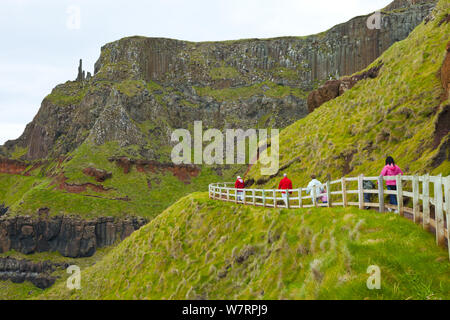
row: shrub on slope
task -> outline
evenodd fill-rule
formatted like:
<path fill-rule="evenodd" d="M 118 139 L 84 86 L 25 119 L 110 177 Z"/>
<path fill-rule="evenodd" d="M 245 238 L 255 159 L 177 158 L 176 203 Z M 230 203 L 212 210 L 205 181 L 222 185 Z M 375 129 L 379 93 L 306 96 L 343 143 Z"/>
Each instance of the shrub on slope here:
<path fill-rule="evenodd" d="M 450 266 L 448 262 L 448 252 L 434 245 L 434 237 L 409 221 L 394 214 L 383 215 L 351 208 L 296 210 L 267 209 L 238 205 L 210 200 L 206 193 L 196 193 L 182 199 L 113 249 L 102 261 L 82 272 L 82 290 L 70 292 L 62 282 L 45 292 L 40 298 L 51 299 L 282 299 L 429 299 L 450 298 Z M 368 278 L 367 267 L 377 264 L 381 270 L 381 290 L 367 290 L 366 283 Z"/>

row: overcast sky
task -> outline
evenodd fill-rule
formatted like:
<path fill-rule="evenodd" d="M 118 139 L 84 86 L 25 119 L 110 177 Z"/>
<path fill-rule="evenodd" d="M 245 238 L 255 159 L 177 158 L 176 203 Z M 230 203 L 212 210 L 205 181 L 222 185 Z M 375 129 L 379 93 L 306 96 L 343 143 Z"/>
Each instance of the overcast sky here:
<path fill-rule="evenodd" d="M 10 139 L 18 138 L 37 112 L 44 97 L 58 84 L 76 78 L 78 61 L 82 57 L 85 70 L 93 72 L 93 66 L 99 56 L 101 45 L 127 36 L 136 35 L 174 38 L 182 40 L 199 41 L 226 40 L 248 38 L 263 38 L 281 36 L 299 36 L 312 34 L 324 31 L 335 25 L 346 21 L 356 16 L 371 13 L 389 4 L 390 0 L 183 0 L 0 0 L 0 28 L 1 32 L 0 59 L 0 145 Z"/>

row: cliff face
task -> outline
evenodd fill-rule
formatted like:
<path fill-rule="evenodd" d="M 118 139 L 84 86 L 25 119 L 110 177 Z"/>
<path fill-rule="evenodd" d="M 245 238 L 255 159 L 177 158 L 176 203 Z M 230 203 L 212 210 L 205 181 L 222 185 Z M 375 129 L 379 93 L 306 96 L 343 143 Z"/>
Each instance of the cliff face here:
<path fill-rule="evenodd" d="M 168 39 L 135 37 L 125 39 L 105 45 L 100 58 L 95 65 L 95 74 L 102 73 L 103 78 L 110 80 L 125 79 L 131 77 L 138 79 L 152 80 L 166 85 L 183 84 L 196 86 L 233 87 L 252 84 L 268 80 L 287 85 L 310 90 L 315 80 L 328 80 L 330 75 L 337 76 L 349 75 L 366 67 L 395 42 L 404 39 L 429 13 L 436 1 L 404 1 L 395 1 L 382 11 L 381 29 L 370 30 L 367 26 L 368 15 L 357 17 L 345 23 L 336 26 L 321 34 L 305 37 L 290 37 L 270 39 L 249 39 L 234 41 L 193 43 Z M 214 77 L 213 72 L 220 67 L 230 68 L 230 76 Z M 107 66 L 128 63 L 129 67 L 119 71 L 116 67 L 108 69 Z"/>
<path fill-rule="evenodd" d="M 52 286 L 56 279 L 56 277 L 51 275 L 56 269 L 64 269 L 68 267 L 68 263 L 53 263 L 49 261 L 35 262 L 22 259 L 20 260 L 8 257 L 6 258 L 0 258 L 0 280 L 10 280 L 15 283 L 22 283 L 25 281 L 29 281 L 39 288 L 44 289 Z"/>
<path fill-rule="evenodd" d="M 160 38 L 130 37 L 105 45 L 95 67 L 95 75 L 91 78 L 70 82 L 57 86 L 50 95 L 45 98 L 39 112 L 18 140 L 7 142 L 1 153 L 6 156 L 19 148 L 26 150 L 21 158 L 29 160 L 57 156 L 70 152 L 87 139 L 99 145 L 111 140 L 118 141 L 121 146 L 139 145 L 139 155 L 152 160 L 159 160 L 168 151 L 164 147 L 170 144 L 170 134 L 173 128 L 189 128 L 195 120 L 203 120 L 205 127 L 227 128 L 232 127 L 248 128 L 255 127 L 285 127 L 308 113 L 306 101 L 307 93 L 319 83 L 334 77 L 351 74 L 364 68 L 395 42 L 404 39 L 429 13 L 435 4 L 433 0 L 411 1 L 396 0 L 382 12 L 381 30 L 369 30 L 366 25 L 368 16 L 357 17 L 320 34 L 311 36 L 196 43 Z"/>
<path fill-rule="evenodd" d="M 104 217 L 90 220 L 85 220 L 66 217 L 38 218 L 20 216 L 18 217 L 4 217 L 0 218 L 0 253 L 4 253 L 12 250 L 26 254 L 38 252 L 52 252 L 56 251 L 67 257 L 75 258 L 92 256 L 98 248 L 109 246 L 113 245 L 116 241 L 122 240 L 145 224 L 147 221 L 141 218 L 134 218 L 118 220 L 111 218 Z"/>

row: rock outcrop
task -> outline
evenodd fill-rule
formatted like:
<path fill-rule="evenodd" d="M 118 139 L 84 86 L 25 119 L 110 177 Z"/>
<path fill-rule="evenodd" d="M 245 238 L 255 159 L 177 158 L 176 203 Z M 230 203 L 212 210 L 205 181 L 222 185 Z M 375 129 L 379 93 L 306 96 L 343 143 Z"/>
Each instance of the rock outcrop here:
<path fill-rule="evenodd" d="M 56 269 L 64 269 L 68 267 L 68 263 L 54 263 L 49 261 L 35 262 L 23 259 L 22 260 L 8 257 L 4 258 L 0 258 L 0 280 L 10 280 L 15 283 L 21 283 L 28 281 L 32 283 L 39 288 L 45 289 L 53 285 L 57 278 L 51 275 Z"/>
<path fill-rule="evenodd" d="M 379 65 L 368 70 L 352 76 L 342 78 L 338 80 L 330 80 L 316 90 L 313 90 L 309 95 L 307 101 L 308 107 L 308 111 L 311 112 L 322 105 L 324 103 L 337 97 L 341 95 L 346 91 L 351 89 L 356 83 L 362 80 L 368 79 L 372 79 L 378 77 L 378 73 L 382 66 L 382 62 Z"/>
<path fill-rule="evenodd" d="M 60 216 L 49 218 L 42 217 L 34 218 L 28 216 L 6 217 L 0 217 L 0 254 L 12 250 L 26 254 L 38 252 L 52 252 L 56 251 L 67 257 L 83 257 L 92 256 L 98 248 L 112 245 L 117 241 L 122 240 L 148 222 L 144 218 L 139 218 L 115 219 L 111 217 L 98 218 L 91 220 L 83 220 L 79 218 L 60 217 Z"/>
<path fill-rule="evenodd" d="M 170 135 L 174 128 L 187 128 L 196 120 L 204 120 L 204 127 L 227 128 L 284 127 L 307 115 L 307 94 L 319 82 L 351 74 L 363 69 L 395 42 L 404 39 L 430 12 L 436 1 L 432 0 L 409 1 L 397 0 L 382 11 L 381 29 L 370 30 L 367 26 L 368 16 L 360 16 L 320 34 L 306 37 L 289 37 L 269 39 L 249 39 L 233 41 L 196 43 L 162 38 L 128 37 L 105 45 L 95 66 L 95 73 L 89 80 L 70 82 L 57 86 L 43 102 L 40 110 L 19 139 L 7 142 L 0 153 L 7 154 L 19 147 L 28 149 L 24 159 L 36 159 L 59 156 L 73 150 L 88 138 L 98 145 L 113 140 L 118 141 L 121 146 L 139 145 L 139 156 L 156 161 L 160 160 L 164 147 L 171 144 Z"/>
<path fill-rule="evenodd" d="M 111 178 L 112 177 L 112 173 L 105 170 L 89 167 L 82 170 L 84 174 L 95 178 L 97 182 L 103 182 L 107 179 Z"/>
<path fill-rule="evenodd" d="M 10 207 L 5 206 L 4 202 L 3 204 L 0 204 L 0 217 L 4 215 L 8 212 L 9 208 Z"/>

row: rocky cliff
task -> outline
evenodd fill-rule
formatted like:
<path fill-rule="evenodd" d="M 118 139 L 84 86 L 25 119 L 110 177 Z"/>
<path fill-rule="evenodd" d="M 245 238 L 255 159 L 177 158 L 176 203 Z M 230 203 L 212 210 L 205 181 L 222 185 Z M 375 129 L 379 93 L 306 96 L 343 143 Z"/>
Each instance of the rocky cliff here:
<path fill-rule="evenodd" d="M 7 257 L 5 258 L 0 258 L 0 280 L 10 280 L 15 283 L 22 283 L 25 281 L 29 281 L 39 288 L 44 289 L 53 285 L 57 277 L 51 275 L 57 269 L 64 269 L 68 267 L 68 263 L 54 263 L 50 261 L 35 262 L 24 259 L 19 260 L 14 258 Z"/>
<path fill-rule="evenodd" d="M 308 113 L 306 101 L 307 93 L 320 83 L 333 77 L 352 74 L 364 68 L 395 42 L 404 39 L 429 13 L 435 4 L 434 0 L 409 1 L 397 0 L 382 11 L 381 29 L 369 30 L 366 25 L 368 16 L 357 17 L 320 34 L 311 36 L 196 43 L 160 38 L 130 37 L 105 45 L 95 66 L 95 74 L 86 78 L 78 76 L 77 80 L 57 86 L 44 100 L 38 113 L 19 139 L 7 142 L 1 153 L 7 156 L 21 149 L 21 157 L 28 160 L 59 156 L 68 153 L 87 140 L 99 145 L 109 141 L 119 141 L 121 146 L 137 145 L 136 154 L 147 159 L 160 160 L 168 154 L 171 130 L 175 128 L 189 128 L 195 120 L 203 120 L 206 127 L 284 127 Z"/>
<path fill-rule="evenodd" d="M 98 248 L 112 245 L 128 236 L 133 232 L 143 226 L 147 221 L 141 218 L 118 219 L 103 217 L 90 220 L 84 220 L 77 218 L 63 217 L 41 218 L 34 218 L 27 216 L 20 216 L 16 217 L 4 217 L 0 218 L 0 253 L 4 253 L 12 250 L 26 254 L 38 252 L 58 252 L 67 257 L 75 258 L 92 256 Z"/>

